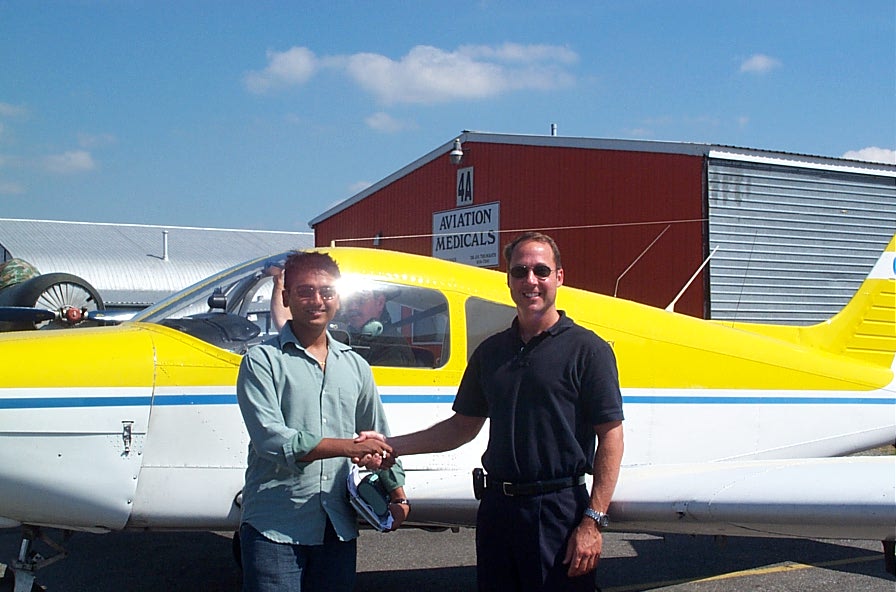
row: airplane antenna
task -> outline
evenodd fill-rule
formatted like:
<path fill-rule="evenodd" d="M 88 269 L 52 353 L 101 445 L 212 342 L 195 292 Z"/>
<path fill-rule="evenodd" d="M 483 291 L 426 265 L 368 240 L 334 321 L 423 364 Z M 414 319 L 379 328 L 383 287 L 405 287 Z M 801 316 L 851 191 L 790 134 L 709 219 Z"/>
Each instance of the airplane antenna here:
<path fill-rule="evenodd" d="M 741 283 L 737 301 L 733 317 L 734 322 L 738 319 L 739 313 L 739 308 L 742 301 L 744 289 L 747 281 L 752 259 L 755 249 L 755 244 L 757 236 L 757 231 L 753 231 L 749 254 Z"/>
<path fill-rule="evenodd" d="M 683 294 L 703 269 L 713 256 L 720 246 L 716 244 L 716 246 L 705 260 L 701 264 L 685 285 L 683 287 L 676 296 L 665 309 L 667 311 L 674 312 L 674 306 Z"/>
<path fill-rule="evenodd" d="M 529 231 L 536 231 L 543 232 L 573 230 L 588 230 L 610 228 L 636 227 L 653 226 L 663 224 L 686 224 L 707 222 L 709 218 L 697 218 L 693 219 L 664 220 L 645 222 L 635 222 L 577 225 L 504 229 L 494 231 L 501 235 L 508 234 L 518 234 Z M 379 240 L 398 240 L 424 238 L 430 238 L 440 236 L 448 236 L 460 234 L 456 232 L 429 233 L 383 236 L 379 234 Z M 374 241 L 378 236 L 368 237 L 338 238 L 331 239 L 330 246 L 335 247 L 339 243 Z"/>
<path fill-rule="evenodd" d="M 667 225 L 657 236 L 641 253 L 617 278 L 613 296 L 616 297 L 618 292 L 618 287 L 622 278 L 646 253 L 661 237 L 672 225 Z"/>

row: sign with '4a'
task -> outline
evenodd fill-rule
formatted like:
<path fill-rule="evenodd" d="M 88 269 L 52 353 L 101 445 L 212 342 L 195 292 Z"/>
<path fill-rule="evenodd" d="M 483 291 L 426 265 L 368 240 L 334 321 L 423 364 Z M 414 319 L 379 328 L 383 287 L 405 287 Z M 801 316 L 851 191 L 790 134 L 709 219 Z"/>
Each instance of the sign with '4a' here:
<path fill-rule="evenodd" d="M 459 207 L 473 204 L 473 167 L 460 168 L 457 172 L 457 184 L 456 188 L 457 192 L 457 198 L 456 205 Z"/>

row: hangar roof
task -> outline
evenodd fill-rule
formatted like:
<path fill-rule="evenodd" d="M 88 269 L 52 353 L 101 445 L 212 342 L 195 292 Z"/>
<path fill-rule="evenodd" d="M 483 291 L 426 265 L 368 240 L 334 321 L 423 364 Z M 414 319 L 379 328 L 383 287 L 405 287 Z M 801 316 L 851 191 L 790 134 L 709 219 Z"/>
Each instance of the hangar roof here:
<path fill-rule="evenodd" d="M 583 137 L 507 134 L 464 130 L 457 138 L 463 144 L 469 142 L 531 146 L 678 154 L 732 160 L 745 161 L 783 166 L 794 166 L 812 169 L 858 173 L 890 177 L 896 176 L 896 166 L 845 159 L 712 144 L 660 141 L 592 138 Z M 453 148 L 456 140 L 452 139 L 385 178 L 324 212 L 309 222 L 312 227 L 326 220 L 435 159 L 445 157 Z"/>
<path fill-rule="evenodd" d="M 34 265 L 40 273 L 66 272 L 84 279 L 98 291 L 107 307 L 144 307 L 209 275 L 252 258 L 313 246 L 313 233 L 125 224 L 95 223 L 0 218 L 0 262 L 17 257 Z"/>

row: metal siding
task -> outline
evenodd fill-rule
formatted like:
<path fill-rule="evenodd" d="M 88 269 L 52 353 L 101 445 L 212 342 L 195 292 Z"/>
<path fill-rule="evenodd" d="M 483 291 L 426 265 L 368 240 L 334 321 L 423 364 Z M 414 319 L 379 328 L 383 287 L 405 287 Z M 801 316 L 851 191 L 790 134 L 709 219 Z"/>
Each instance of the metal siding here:
<path fill-rule="evenodd" d="M 838 312 L 853 295 L 896 230 L 896 178 L 855 174 L 796 167 L 710 159 L 708 169 L 709 247 L 720 246 L 711 263 L 711 319 L 804 325 L 823 321 Z"/>
<path fill-rule="evenodd" d="M 0 245 L 13 257 L 24 259 L 36 267 L 41 273 L 64 272 L 79 276 L 95 287 L 107 306 L 146 306 L 209 275 L 252 258 L 294 249 L 311 247 L 312 233 L 241 230 L 202 228 L 32 220 L 0 219 Z M 168 260 L 163 260 L 163 230 L 168 232 Z"/>

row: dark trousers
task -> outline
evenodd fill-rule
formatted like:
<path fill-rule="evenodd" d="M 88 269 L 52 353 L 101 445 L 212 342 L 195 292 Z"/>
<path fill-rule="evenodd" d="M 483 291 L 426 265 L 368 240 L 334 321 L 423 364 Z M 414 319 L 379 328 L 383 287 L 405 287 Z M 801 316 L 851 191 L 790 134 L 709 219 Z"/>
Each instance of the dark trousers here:
<path fill-rule="evenodd" d="M 567 577 L 568 565 L 563 564 L 569 538 L 578 524 L 590 499 L 585 485 L 545 494 L 530 496 L 506 496 L 497 489 L 486 490 L 481 501 L 477 517 L 476 545 L 477 553 L 477 578 L 479 591 L 538 592 L 570 591 L 593 592 L 595 588 L 595 572 L 574 578 Z"/>

